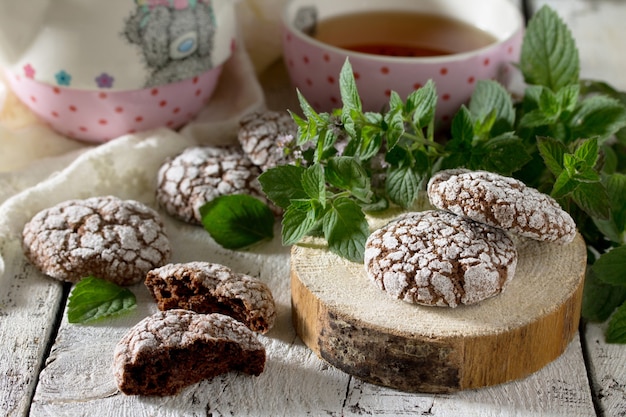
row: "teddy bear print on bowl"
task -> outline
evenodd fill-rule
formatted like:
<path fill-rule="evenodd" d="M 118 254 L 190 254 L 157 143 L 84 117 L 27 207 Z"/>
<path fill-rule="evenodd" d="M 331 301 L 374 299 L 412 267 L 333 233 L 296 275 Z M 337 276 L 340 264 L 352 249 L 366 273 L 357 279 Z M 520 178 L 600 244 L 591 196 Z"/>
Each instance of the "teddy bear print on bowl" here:
<path fill-rule="evenodd" d="M 235 4 L 232 0 L 111 0 L 96 2 L 92 0 L 37 0 L 38 7 L 34 9 L 29 2 L 13 2 L 9 13 L 0 13 L 0 67 L 11 89 L 22 102 L 50 127 L 65 136 L 85 141 L 100 143 L 122 136 L 161 127 L 177 129 L 188 123 L 205 107 L 217 84 L 224 65 L 236 50 L 236 27 Z M 9 42 L 3 38 L 10 31 Z"/>
<path fill-rule="evenodd" d="M 137 8 L 129 17 L 126 22 L 123 34 L 129 42 L 140 46 L 145 63 L 151 72 L 146 82 L 146 87 L 166 84 L 191 78 L 212 68 L 213 63 L 211 57 L 216 24 L 214 13 L 210 0 L 136 0 Z"/>

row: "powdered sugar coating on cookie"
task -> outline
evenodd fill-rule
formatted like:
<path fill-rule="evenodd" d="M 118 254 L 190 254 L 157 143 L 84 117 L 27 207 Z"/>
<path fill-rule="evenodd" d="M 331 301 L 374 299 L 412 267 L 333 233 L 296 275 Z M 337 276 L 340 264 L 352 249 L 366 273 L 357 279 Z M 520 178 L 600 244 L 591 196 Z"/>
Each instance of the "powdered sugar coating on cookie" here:
<path fill-rule="evenodd" d="M 571 217 L 553 198 L 534 189 L 515 179 L 484 171 L 470 171 L 458 169 L 454 170 L 441 171 L 431 178 L 428 185 L 428 195 L 433 206 L 492 226 L 501 228 L 532 239 L 566 244 L 571 242 L 576 234 L 576 225 Z"/>
<path fill-rule="evenodd" d="M 275 303 L 271 291 L 267 285 L 259 279 L 245 274 L 235 272 L 226 266 L 213 263 L 196 261 L 185 263 L 169 264 L 148 272 L 145 283 L 161 310 L 180 308 L 191 310 L 201 313 L 220 313 L 229 315 L 246 324 L 250 329 L 264 334 L 271 329 L 274 323 L 276 315 Z"/>
<path fill-rule="evenodd" d="M 202 146 L 188 148 L 176 156 L 167 160 L 160 168 L 157 177 L 156 197 L 159 204 L 170 214 L 186 222 L 194 224 L 201 224 L 200 206 L 220 196 L 236 194 L 248 194 L 267 202 L 257 178 L 261 174 L 260 169 L 247 158 L 239 147 L 231 146 L 225 147 Z"/>
<path fill-rule="evenodd" d="M 456 307 L 461 304 L 470 305 L 499 294 L 514 275 L 517 264 L 517 253 L 514 243 L 504 231 L 443 211 L 431 210 L 422 212 L 407 213 L 372 233 L 366 241 L 365 254 L 365 267 L 368 277 L 382 290 L 390 296 L 407 302 L 428 305 Z"/>
<path fill-rule="evenodd" d="M 294 142 L 297 132 L 297 126 L 291 115 L 286 112 L 269 111 L 251 113 L 243 118 L 240 122 L 240 128 L 238 134 L 238 140 L 241 145 L 244 152 L 250 160 L 264 171 L 279 165 L 286 164 L 292 161 L 285 153 L 284 145 Z"/>
<path fill-rule="evenodd" d="M 258 375 L 263 371 L 265 363 L 265 348 L 256 338 L 254 333 L 241 323 L 230 317 L 220 314 L 202 314 L 180 309 L 175 309 L 156 313 L 144 319 L 130 329 L 118 343 L 114 351 L 113 369 L 116 381 L 121 391 L 127 394 L 162 395 L 175 394 L 187 385 L 233 370 L 237 370 L 253 375 Z"/>
<path fill-rule="evenodd" d="M 169 240 L 165 233 L 164 226 L 157 212 L 142 203 L 132 200 L 122 200 L 113 196 L 103 196 L 79 200 L 69 200 L 38 212 L 23 228 L 23 248 L 25 256 L 40 270 L 46 275 L 64 281 L 74 282 L 91 275 L 122 285 L 131 285 L 144 279 L 146 272 L 169 261 L 171 249 Z"/>

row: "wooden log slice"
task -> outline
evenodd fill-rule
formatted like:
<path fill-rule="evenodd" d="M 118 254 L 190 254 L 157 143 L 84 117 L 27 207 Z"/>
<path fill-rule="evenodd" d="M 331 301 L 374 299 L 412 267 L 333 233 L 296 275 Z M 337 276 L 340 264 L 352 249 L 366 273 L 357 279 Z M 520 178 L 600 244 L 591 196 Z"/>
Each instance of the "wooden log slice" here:
<path fill-rule="evenodd" d="M 580 235 L 571 244 L 564 246 L 523 239 L 518 242 L 519 260 L 516 275 L 502 294 L 473 305 L 454 308 L 419 306 L 394 299 L 378 289 L 366 276 L 363 265 L 347 261 L 327 251 L 322 243 L 311 242 L 293 247 L 291 255 L 291 285 L 293 320 L 297 333 L 309 348 L 326 361 L 349 374 L 368 382 L 410 392 L 426 392 L 437 393 L 484 387 L 524 377 L 538 370 L 561 355 L 576 333 L 579 322 L 586 261 L 586 246 Z"/>

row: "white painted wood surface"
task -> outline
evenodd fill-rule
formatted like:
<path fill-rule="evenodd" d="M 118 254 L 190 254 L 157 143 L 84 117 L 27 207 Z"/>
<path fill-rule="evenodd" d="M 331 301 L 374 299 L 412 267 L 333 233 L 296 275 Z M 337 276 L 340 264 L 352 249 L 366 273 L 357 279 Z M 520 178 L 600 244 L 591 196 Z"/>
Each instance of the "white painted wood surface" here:
<path fill-rule="evenodd" d="M 54 334 L 58 310 L 64 308 L 62 285 L 41 276 L 24 263 L 15 233 L 12 242 L 0 248 L 5 263 L 0 265 L 0 416 L 158 416 L 235 415 L 239 416 L 320 415 L 343 416 L 368 414 L 382 416 L 418 415 L 445 416 L 595 416 L 591 386 L 603 416 L 626 415 L 626 347 L 604 344 L 602 325 L 589 325 L 581 337 L 588 353 L 587 369 L 579 337 L 572 342 L 563 356 L 528 378 L 499 386 L 447 395 L 408 394 L 363 383 L 327 365 L 316 357 L 296 338 L 291 325 L 288 280 L 288 251 L 275 240 L 243 255 L 216 248 L 200 230 L 167 220 L 177 246 L 195 248 L 176 252 L 174 260 L 209 259 L 231 265 L 244 272 L 259 276 L 268 282 L 277 299 L 279 315 L 275 329 L 261 338 L 268 351 L 267 369 L 259 378 L 230 374 L 194 385 L 175 397 L 161 398 L 127 397 L 116 390 L 110 367 L 113 345 L 130 326 L 155 309 L 141 285 L 134 288 L 140 305 L 132 314 L 99 324 L 86 326 L 69 325 L 63 315 L 58 334 Z M 626 62 L 622 50 L 626 45 L 626 3 L 615 1 L 554 0 L 549 2 L 570 24 L 581 50 L 583 76 L 604 79 L 626 90 Z M 63 159 L 48 163 L 50 172 L 63 168 L 68 162 Z M 76 189 L 61 192 L 82 194 L 89 191 Z M 54 343 L 47 357 L 47 346 L 52 336 Z"/>

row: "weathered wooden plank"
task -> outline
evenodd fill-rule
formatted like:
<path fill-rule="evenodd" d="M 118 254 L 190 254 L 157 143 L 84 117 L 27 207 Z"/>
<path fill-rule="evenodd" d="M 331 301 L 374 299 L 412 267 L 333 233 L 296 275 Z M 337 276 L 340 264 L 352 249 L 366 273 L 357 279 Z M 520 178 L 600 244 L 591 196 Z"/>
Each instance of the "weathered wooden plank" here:
<path fill-rule="evenodd" d="M 31 267 L 22 262 L 21 247 L 17 241 L 0 243 L 0 250 L 5 260 L 4 265 L 0 264 L 0 414 L 7 416 L 21 416 L 27 414 L 32 396 L 51 335 L 58 311 L 63 307 L 59 301 L 63 293 L 62 284 L 42 277 Z"/>
<path fill-rule="evenodd" d="M 626 46 L 626 27 L 624 23 L 626 16 L 626 3 L 618 1 L 600 0 L 592 1 L 586 0 L 532 0 L 533 7 L 536 11 L 542 4 L 547 4 L 556 10 L 569 26 L 576 41 L 579 50 L 581 63 L 581 77 L 606 81 L 620 90 L 626 90 L 626 54 L 622 53 Z M 588 353 L 588 366 L 591 372 L 594 395 L 602 413 L 607 416 L 626 416 L 626 345 L 613 345 L 605 343 L 604 332 L 607 325 L 590 323 L 585 326 L 583 341 Z"/>
<path fill-rule="evenodd" d="M 626 416 L 626 345 L 606 344 L 604 334 L 607 324 L 587 324 L 585 331 L 585 341 L 589 362 L 588 366 L 591 374 L 594 394 L 605 416 Z"/>

